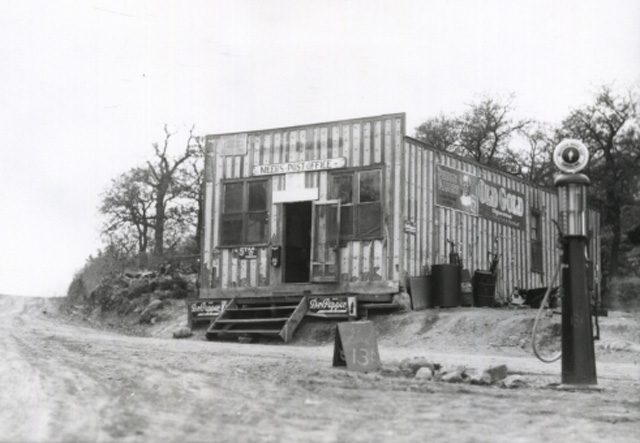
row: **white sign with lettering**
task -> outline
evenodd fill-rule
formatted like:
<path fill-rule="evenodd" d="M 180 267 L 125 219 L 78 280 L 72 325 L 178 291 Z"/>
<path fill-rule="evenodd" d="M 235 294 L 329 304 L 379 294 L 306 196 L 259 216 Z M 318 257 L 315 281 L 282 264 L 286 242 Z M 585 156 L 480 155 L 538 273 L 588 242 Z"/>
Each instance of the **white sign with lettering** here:
<path fill-rule="evenodd" d="M 254 166 L 252 171 L 254 176 L 286 174 L 317 171 L 342 168 L 346 166 L 346 158 L 342 157 L 337 158 L 314 160 L 308 160 L 293 162 L 274 164 L 267 164 Z"/>
<path fill-rule="evenodd" d="M 304 173 L 295 173 L 293 174 L 286 174 L 285 185 L 285 190 L 279 191 L 274 189 L 272 196 L 272 203 L 276 204 L 277 203 L 296 202 L 316 200 L 319 198 L 319 188 L 306 188 L 305 186 Z"/>
<path fill-rule="evenodd" d="M 220 156 L 243 155 L 247 155 L 247 133 L 238 134 L 223 136 L 220 137 L 217 142 L 218 144 L 217 152 Z"/>

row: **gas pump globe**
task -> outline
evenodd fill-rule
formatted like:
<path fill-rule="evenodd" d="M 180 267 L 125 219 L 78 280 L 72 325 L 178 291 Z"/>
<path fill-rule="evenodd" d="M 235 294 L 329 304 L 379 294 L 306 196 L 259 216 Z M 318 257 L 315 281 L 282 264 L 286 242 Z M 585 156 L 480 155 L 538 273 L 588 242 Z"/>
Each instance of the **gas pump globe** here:
<path fill-rule="evenodd" d="M 588 385 L 597 383 L 591 314 L 591 301 L 587 281 L 586 253 L 587 247 L 587 192 L 590 182 L 587 176 L 580 173 L 587 165 L 589 158 L 588 150 L 580 140 L 567 139 L 558 144 L 555 149 L 553 157 L 555 165 L 563 172 L 554 179 L 557 188 L 563 251 L 562 256 L 562 382 L 568 384 L 577 384 Z"/>
<path fill-rule="evenodd" d="M 587 191 L 590 181 L 586 175 L 579 173 L 588 164 L 589 156 L 587 148 L 579 140 L 567 139 L 557 145 L 554 151 L 554 163 L 563 173 L 556 177 L 555 182 L 558 192 L 560 223 L 562 231 L 566 235 L 587 236 Z"/>

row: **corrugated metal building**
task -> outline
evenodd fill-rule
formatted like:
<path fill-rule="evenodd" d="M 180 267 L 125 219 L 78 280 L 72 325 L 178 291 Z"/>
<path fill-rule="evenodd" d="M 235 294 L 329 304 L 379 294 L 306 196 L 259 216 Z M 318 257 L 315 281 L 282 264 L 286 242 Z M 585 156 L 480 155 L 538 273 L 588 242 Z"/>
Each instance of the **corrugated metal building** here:
<path fill-rule="evenodd" d="M 406 135 L 405 114 L 401 113 L 275 129 L 206 136 L 205 221 L 202 250 L 201 297 L 228 298 L 309 291 L 313 294 L 332 293 L 381 294 L 400 290 L 409 276 L 421 275 L 430 265 L 448 262 L 447 239 L 458 243 L 464 267 L 469 270 L 488 269 L 488 251 L 498 248 L 501 258 L 496 291 L 503 296 L 517 288 L 546 287 L 559 260 L 555 221 L 558 217 L 556 193 L 525 182 L 509 174 L 445 152 L 437 151 Z M 592 283 L 597 281 L 600 268 L 599 215 L 593 210 L 589 213 L 590 255 L 593 261 Z"/>

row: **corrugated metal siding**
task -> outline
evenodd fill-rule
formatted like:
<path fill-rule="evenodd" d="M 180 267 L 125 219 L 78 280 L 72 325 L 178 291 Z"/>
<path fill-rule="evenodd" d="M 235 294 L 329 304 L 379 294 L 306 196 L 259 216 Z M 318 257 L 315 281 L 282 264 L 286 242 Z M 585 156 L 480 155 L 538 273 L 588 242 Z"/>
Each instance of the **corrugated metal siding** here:
<path fill-rule="evenodd" d="M 340 280 L 352 282 L 385 280 L 399 277 L 396 257 L 401 253 L 399 220 L 402 209 L 399 195 L 401 188 L 393 185 L 401 176 L 402 141 L 404 134 L 404 113 L 377 117 L 263 131 L 248 132 L 246 155 L 219 156 L 220 136 L 207 136 L 207 167 L 212 171 L 211 182 L 207 183 L 207 199 L 211 199 L 211 214 L 204 237 L 211 240 L 210 248 L 204 247 L 203 251 L 211 251 L 208 257 L 204 257 L 203 263 L 215 269 L 216 279 L 211 282 L 212 287 L 225 288 L 267 286 L 282 282 L 282 268 L 273 268 L 270 264 L 269 251 L 267 247 L 258 248 L 258 258 L 254 260 L 241 260 L 228 248 L 219 248 L 219 214 L 221 190 L 221 179 L 250 178 L 252 169 L 256 165 L 342 157 L 347 158 L 347 167 L 362 167 L 379 164 L 383 171 L 384 232 L 386 240 L 351 241 L 339 250 Z M 305 172 L 305 187 L 318 187 L 320 200 L 328 199 L 329 171 Z M 282 244 L 282 205 L 275 204 L 269 209 L 271 244 Z M 272 190 L 284 190 L 286 185 L 285 175 L 272 175 L 271 180 Z"/>
<path fill-rule="evenodd" d="M 444 152 L 434 151 L 411 139 L 406 139 L 404 145 L 404 167 L 407 172 L 402 182 L 404 191 L 405 222 L 416 224 L 416 232 L 403 232 L 403 262 L 398 263 L 404 277 L 420 275 L 424 268 L 439 263 L 448 263 L 448 251 L 447 238 L 462 244 L 461 254 L 464 266 L 472 272 L 477 269 L 489 269 L 489 251 L 493 250 L 494 239 L 498 239 L 498 251 L 501 255 L 497 288 L 498 295 L 505 297 L 516 288 L 534 288 L 548 285 L 559 262 L 560 257 L 557 228 L 553 221 L 558 219 L 557 197 L 555 192 L 527 184 L 513 177 L 473 163 L 465 161 Z M 517 191 L 525 196 L 525 229 L 519 229 L 488 219 L 435 204 L 435 173 L 438 163 L 479 177 L 490 183 L 501 185 L 508 189 Z M 531 245 L 530 236 L 532 208 L 539 209 L 542 218 L 543 273 L 531 272 Z M 594 235 L 590 241 L 596 265 L 594 280 L 598 278 L 600 266 L 600 254 L 599 235 Z M 589 219 L 590 226 L 594 233 L 599 233 L 599 215 L 592 210 Z"/>

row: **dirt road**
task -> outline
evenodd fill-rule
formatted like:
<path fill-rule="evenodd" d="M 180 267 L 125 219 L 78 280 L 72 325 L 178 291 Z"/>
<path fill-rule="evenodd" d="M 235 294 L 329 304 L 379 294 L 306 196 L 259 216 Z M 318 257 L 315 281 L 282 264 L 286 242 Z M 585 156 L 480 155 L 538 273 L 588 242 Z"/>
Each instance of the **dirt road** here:
<path fill-rule="evenodd" d="M 632 363 L 598 363 L 600 392 L 575 392 L 550 389 L 547 383 L 559 381 L 559 366 L 541 366 L 531 358 L 474 355 L 457 351 L 429 353 L 427 349 L 398 348 L 381 343 L 380 352 L 384 364 L 390 364 L 408 356 L 425 355 L 433 360 L 447 364 L 483 365 L 489 361 L 507 363 L 510 369 L 525 373 L 530 382 L 529 388 L 509 389 L 419 381 L 403 377 L 352 373 L 331 367 L 331 346 L 288 346 L 170 340 L 124 336 L 63 323 L 42 312 L 42 304 L 20 298 L 0 297 L 0 441 L 317 441 L 509 441 L 638 441 L 640 434 L 640 367 Z"/>

